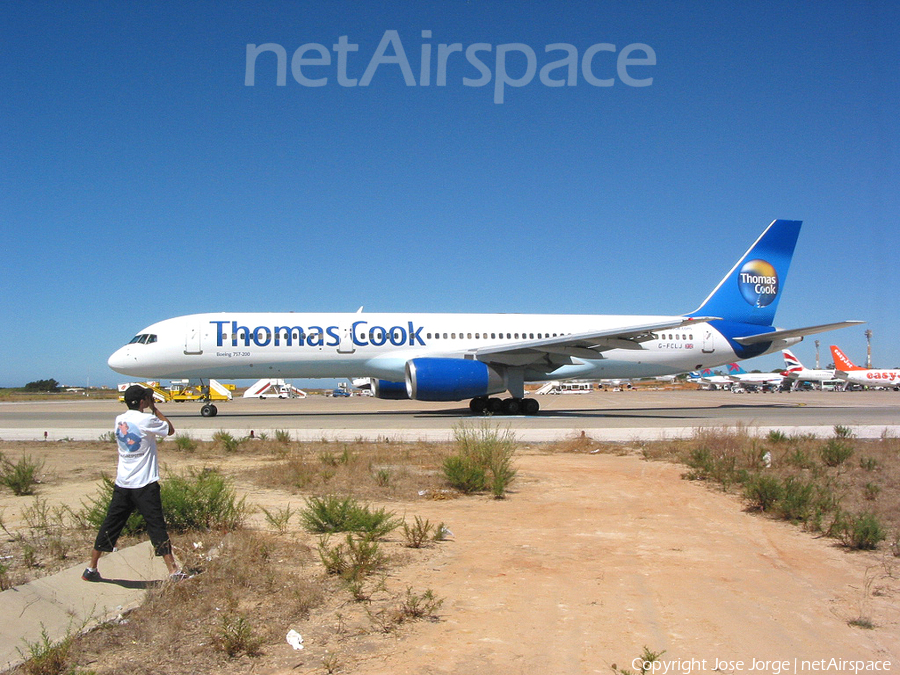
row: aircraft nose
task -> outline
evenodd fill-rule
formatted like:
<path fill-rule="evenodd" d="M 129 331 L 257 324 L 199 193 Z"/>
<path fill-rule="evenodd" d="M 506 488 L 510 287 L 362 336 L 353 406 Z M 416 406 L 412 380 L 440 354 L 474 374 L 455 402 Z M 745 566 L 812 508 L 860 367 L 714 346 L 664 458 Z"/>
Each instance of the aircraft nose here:
<path fill-rule="evenodd" d="M 128 367 L 132 367 L 136 364 L 136 360 L 132 354 L 129 346 L 125 346 L 114 352 L 109 358 L 107 363 L 110 368 L 115 371 L 122 374 L 131 374 Z"/>

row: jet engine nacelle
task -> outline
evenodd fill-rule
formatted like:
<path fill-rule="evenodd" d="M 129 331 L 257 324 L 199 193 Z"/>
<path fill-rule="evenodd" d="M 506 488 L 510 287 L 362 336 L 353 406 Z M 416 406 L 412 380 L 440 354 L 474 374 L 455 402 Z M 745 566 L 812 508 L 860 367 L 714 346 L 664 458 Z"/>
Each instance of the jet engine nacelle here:
<path fill-rule="evenodd" d="M 502 392 L 507 389 L 505 378 L 495 370 L 482 362 L 474 360 L 443 358 L 416 358 L 406 363 L 406 387 L 409 398 L 427 401 L 457 401 L 469 398 L 474 398 Z"/>
<path fill-rule="evenodd" d="M 400 400 L 408 400 L 409 398 L 405 381 L 401 382 L 394 382 L 386 380 L 373 379 L 371 384 L 374 396 L 379 399 Z"/>

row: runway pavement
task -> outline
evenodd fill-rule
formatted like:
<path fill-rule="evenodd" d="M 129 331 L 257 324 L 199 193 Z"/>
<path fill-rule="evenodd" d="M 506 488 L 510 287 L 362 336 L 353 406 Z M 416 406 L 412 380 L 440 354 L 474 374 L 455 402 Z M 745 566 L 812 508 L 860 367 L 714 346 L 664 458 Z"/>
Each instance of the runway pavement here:
<path fill-rule="evenodd" d="M 763 393 L 737 394 L 721 391 L 643 390 L 538 397 L 542 411 L 536 416 L 496 416 L 494 420 L 510 428 L 519 439 L 534 442 L 554 440 L 583 432 L 599 440 L 630 440 L 691 435 L 696 428 L 743 425 L 758 428 L 763 434 L 772 428 L 828 436 L 837 424 L 851 427 L 859 437 L 878 437 L 885 433 L 900 435 L 900 393 L 891 391 Z M 479 420 L 468 412 L 467 403 L 434 403 L 415 401 L 390 401 L 364 397 L 334 398 L 313 395 L 303 399 L 239 399 L 218 404 L 219 416 L 203 419 L 196 403 L 170 403 L 160 406 L 179 431 L 198 439 L 207 439 L 220 429 L 239 435 L 270 433 L 275 430 L 290 430 L 298 440 L 343 440 L 389 438 L 397 440 L 442 440 L 451 438 L 455 427 Z M 95 440 L 111 430 L 113 417 L 124 409 L 123 404 L 110 400 L 84 400 L 75 401 L 0 403 L 0 440 Z"/>

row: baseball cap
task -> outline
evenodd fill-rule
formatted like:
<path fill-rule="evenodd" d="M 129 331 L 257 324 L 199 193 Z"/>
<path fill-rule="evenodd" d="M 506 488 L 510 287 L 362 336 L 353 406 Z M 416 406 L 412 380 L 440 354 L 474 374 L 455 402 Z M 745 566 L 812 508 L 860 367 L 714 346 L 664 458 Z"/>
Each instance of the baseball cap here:
<path fill-rule="evenodd" d="M 140 385 L 131 385 L 125 390 L 123 398 L 126 404 L 134 403 L 138 403 L 144 399 L 151 390 Z"/>

